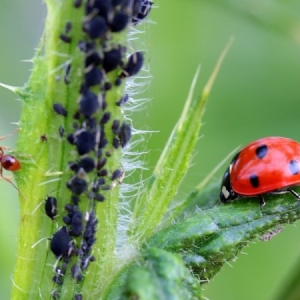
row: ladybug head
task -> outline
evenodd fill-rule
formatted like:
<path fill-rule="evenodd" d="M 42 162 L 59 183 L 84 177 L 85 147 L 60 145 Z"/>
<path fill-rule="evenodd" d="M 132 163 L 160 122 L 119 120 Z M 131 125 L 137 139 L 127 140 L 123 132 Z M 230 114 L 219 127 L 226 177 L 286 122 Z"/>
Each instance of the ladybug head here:
<path fill-rule="evenodd" d="M 238 196 L 234 191 L 232 188 L 230 178 L 230 166 L 229 166 L 226 171 L 223 177 L 221 184 L 220 197 L 220 201 L 224 203 L 228 202 L 228 201 L 236 199 Z"/>

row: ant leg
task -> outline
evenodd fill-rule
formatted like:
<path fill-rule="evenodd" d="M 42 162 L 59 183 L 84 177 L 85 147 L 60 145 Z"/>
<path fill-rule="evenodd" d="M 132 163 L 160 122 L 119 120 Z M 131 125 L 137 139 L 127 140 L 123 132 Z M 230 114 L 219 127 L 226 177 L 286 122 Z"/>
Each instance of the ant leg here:
<path fill-rule="evenodd" d="M 291 193 L 299 202 L 300 199 L 300 195 L 293 190 L 291 189 L 287 189 L 287 191 Z"/>
<path fill-rule="evenodd" d="M 10 134 L 0 137 L 0 141 L 5 139 L 15 134 L 19 129 L 18 128 L 16 129 L 12 132 Z"/>
<path fill-rule="evenodd" d="M 0 146 L 2 154 L 3 153 L 3 149 L 6 150 L 10 150 L 8 151 L 12 150 L 12 149 L 6 146 Z"/>
<path fill-rule="evenodd" d="M 14 183 L 8 178 L 4 176 L 3 175 L 3 168 L 1 165 L 0 170 L 0 178 L 1 178 L 11 184 L 21 195 L 24 199 L 25 201 L 26 199 L 24 195 Z"/>
<path fill-rule="evenodd" d="M 262 195 L 259 195 L 260 203 L 261 208 L 262 207 L 265 206 L 265 202 L 264 199 Z"/>

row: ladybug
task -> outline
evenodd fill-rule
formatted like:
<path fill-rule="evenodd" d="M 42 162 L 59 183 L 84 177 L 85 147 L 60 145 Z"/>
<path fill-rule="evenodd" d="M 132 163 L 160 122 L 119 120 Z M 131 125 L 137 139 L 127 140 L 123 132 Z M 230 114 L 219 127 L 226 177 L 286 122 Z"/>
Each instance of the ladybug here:
<path fill-rule="evenodd" d="M 292 194 L 299 201 L 300 197 L 291 187 L 300 185 L 300 143 L 291 139 L 283 137 L 267 137 L 252 142 L 245 147 L 234 156 L 222 179 L 220 195 L 221 202 L 226 203 L 239 197 L 259 197 L 261 206 L 265 205 L 263 194 L 280 194 L 288 192 Z"/>

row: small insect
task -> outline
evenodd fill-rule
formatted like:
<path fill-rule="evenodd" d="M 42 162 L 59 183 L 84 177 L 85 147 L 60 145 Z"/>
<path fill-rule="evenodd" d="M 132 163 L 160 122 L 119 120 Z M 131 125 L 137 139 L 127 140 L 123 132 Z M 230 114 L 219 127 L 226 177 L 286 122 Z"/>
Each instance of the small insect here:
<path fill-rule="evenodd" d="M 140 51 L 138 51 L 130 55 L 127 62 L 120 75 L 120 78 L 125 78 L 136 75 L 139 72 L 143 65 L 144 59 L 143 53 Z"/>
<path fill-rule="evenodd" d="M 21 164 L 19 160 L 16 157 L 9 154 L 4 154 L 4 150 L 9 149 L 9 148 L 4 146 L 0 146 L 0 178 L 8 182 L 15 188 L 23 195 L 19 189 L 17 187 L 10 179 L 5 177 L 3 174 L 3 169 L 13 172 L 17 171 L 21 169 Z M 0 136 L 0 141 L 5 139 L 10 136 L 14 134 L 14 133 L 19 130 L 17 129 L 11 133 L 5 136 L 1 137 Z"/>
<path fill-rule="evenodd" d="M 54 104 L 53 105 L 53 110 L 59 115 L 61 115 L 65 117 L 67 116 L 67 111 L 60 103 L 56 103 Z"/>
<path fill-rule="evenodd" d="M 48 196 L 45 201 L 45 206 L 44 204 L 45 211 L 47 216 L 53 220 L 56 217 L 57 213 L 57 199 L 54 197 L 50 197 Z"/>
<path fill-rule="evenodd" d="M 60 34 L 59 38 L 64 42 L 69 44 L 69 42 L 70 44 L 72 40 L 73 39 L 65 34 Z"/>
<path fill-rule="evenodd" d="M 41 142 L 47 142 L 48 140 L 47 136 L 45 135 L 47 134 L 42 134 L 40 137 Z"/>
<path fill-rule="evenodd" d="M 135 9 L 134 14 L 132 19 L 132 23 L 135 25 L 139 24 L 139 23 L 147 17 L 152 7 L 153 3 L 154 2 L 146 0 L 143 0 L 139 1 L 135 1 Z"/>
<path fill-rule="evenodd" d="M 57 232 L 53 234 L 50 244 L 50 248 L 54 255 L 58 258 L 62 256 L 67 255 L 69 254 L 72 248 L 71 245 L 71 241 L 67 228 L 64 226 L 57 231 Z"/>
<path fill-rule="evenodd" d="M 280 137 L 266 137 L 252 142 L 235 155 L 230 164 L 223 177 L 221 185 L 220 198 L 221 202 L 225 203 L 240 197 L 251 197 L 255 196 L 259 197 L 261 206 L 265 205 L 263 194 L 280 194 L 289 192 L 298 200 L 300 200 L 300 196 L 291 188 L 300 185 L 300 143 L 291 139 Z"/>

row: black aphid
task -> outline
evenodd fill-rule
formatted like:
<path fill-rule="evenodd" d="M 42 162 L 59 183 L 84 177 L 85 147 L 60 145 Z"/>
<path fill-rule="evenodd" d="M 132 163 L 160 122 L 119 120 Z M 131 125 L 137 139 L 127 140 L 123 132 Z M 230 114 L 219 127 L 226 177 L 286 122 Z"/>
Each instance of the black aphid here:
<path fill-rule="evenodd" d="M 83 277 L 80 267 L 76 264 L 74 264 L 71 269 L 71 273 L 73 278 L 77 281 L 80 281 L 84 278 Z"/>
<path fill-rule="evenodd" d="M 76 177 L 72 179 L 67 183 L 67 187 L 76 195 L 80 195 L 86 191 L 87 189 L 87 182 L 83 179 Z"/>
<path fill-rule="evenodd" d="M 95 148 L 95 134 L 91 132 L 85 131 L 83 131 L 75 136 L 75 140 L 74 142 L 77 148 L 78 153 L 79 155 L 83 155 L 88 153 Z"/>
<path fill-rule="evenodd" d="M 54 197 L 50 197 L 48 196 L 45 201 L 45 211 L 47 216 L 53 220 L 56 217 L 57 213 L 57 199 Z"/>
<path fill-rule="evenodd" d="M 104 113 L 100 121 L 101 124 L 103 125 L 107 123 L 110 119 L 111 113 L 109 112 L 105 112 L 107 113 Z"/>
<path fill-rule="evenodd" d="M 100 38 L 106 33 L 107 29 L 107 24 L 105 19 L 101 17 L 95 17 L 87 21 L 83 24 L 83 30 L 88 34 L 91 39 L 95 39 Z"/>
<path fill-rule="evenodd" d="M 66 227 L 64 226 L 56 232 L 52 237 L 50 244 L 50 248 L 53 253 L 57 258 L 68 254 L 69 251 L 71 246 L 70 243 L 70 237 Z"/>
<path fill-rule="evenodd" d="M 60 126 L 58 132 L 59 130 L 59 134 L 61 138 L 64 136 L 64 127 L 62 126 Z"/>
<path fill-rule="evenodd" d="M 123 171 L 117 169 L 117 170 L 114 171 L 111 177 L 112 182 L 113 181 L 121 177 L 123 173 Z"/>
<path fill-rule="evenodd" d="M 110 2 L 111 1 L 95 0 L 88 0 L 85 9 L 86 9 L 86 13 L 87 15 L 94 14 L 102 17 L 107 21 L 113 11 L 112 10 L 112 6 Z"/>
<path fill-rule="evenodd" d="M 103 75 L 99 68 L 98 68 L 95 66 L 93 66 L 85 75 L 85 84 L 87 87 L 91 87 L 100 84 L 103 78 Z"/>
<path fill-rule="evenodd" d="M 115 135 L 118 135 L 120 127 L 120 121 L 118 120 L 114 120 L 112 124 L 112 130 Z"/>
<path fill-rule="evenodd" d="M 64 42 L 67 43 L 71 43 L 72 42 L 72 38 L 68 36 L 65 34 L 60 34 L 59 38 Z"/>
<path fill-rule="evenodd" d="M 97 95 L 92 92 L 87 90 L 83 93 L 81 98 L 79 101 L 79 107 L 80 111 L 85 117 L 89 117 L 96 113 L 98 108 L 99 108 L 99 103 Z"/>
<path fill-rule="evenodd" d="M 55 103 L 54 105 L 53 103 L 53 109 L 56 113 L 65 117 L 67 116 L 67 110 L 62 106 L 63 105 L 59 103 Z"/>
<path fill-rule="evenodd" d="M 118 106 L 121 106 L 128 102 L 129 98 L 129 96 L 130 95 L 126 94 L 122 97 L 121 98 L 117 103 L 116 101 L 116 105 Z"/>
<path fill-rule="evenodd" d="M 136 25 L 146 18 L 150 12 L 151 8 L 152 8 L 153 2 L 148 0 L 144 0 L 140 1 L 135 1 L 136 3 L 139 2 L 141 3 L 135 7 L 139 9 L 136 9 L 133 15 L 132 22 L 135 26 Z"/>
<path fill-rule="evenodd" d="M 131 139 L 132 133 L 130 125 L 125 122 L 124 122 L 120 128 L 119 134 L 118 134 L 120 141 L 122 147 L 125 147 Z"/>
<path fill-rule="evenodd" d="M 94 196 L 94 200 L 99 201 L 97 202 L 102 202 L 106 199 L 105 198 L 103 195 L 99 194 L 95 194 Z"/>
<path fill-rule="evenodd" d="M 97 175 L 100 177 L 104 177 L 108 175 L 108 171 L 105 169 L 102 170 L 97 173 Z"/>
<path fill-rule="evenodd" d="M 74 7 L 77 8 L 81 7 L 82 3 L 82 0 L 74 0 Z"/>
<path fill-rule="evenodd" d="M 77 212 L 73 214 L 71 222 L 71 235 L 76 237 L 80 236 L 83 229 L 82 218 L 82 214 L 81 212 Z"/>
<path fill-rule="evenodd" d="M 93 171 L 95 167 L 95 164 L 94 159 L 93 159 L 90 157 L 84 157 L 86 158 L 82 158 L 79 162 L 78 165 L 79 167 L 84 169 L 84 171 L 88 173 L 89 172 Z"/>
<path fill-rule="evenodd" d="M 110 28 L 112 32 L 119 32 L 126 28 L 126 27 L 129 22 L 129 17 L 126 13 L 119 11 L 120 12 L 116 12 L 111 22 L 110 23 Z"/>
<path fill-rule="evenodd" d="M 70 21 L 66 23 L 65 28 L 65 33 L 67 34 L 71 31 L 72 27 L 72 23 Z"/>
<path fill-rule="evenodd" d="M 141 51 L 140 51 L 133 53 L 128 59 L 128 60 L 120 75 L 121 79 L 122 78 L 133 76 L 137 74 L 140 70 L 143 64 L 144 59 L 143 55 Z"/>
<path fill-rule="evenodd" d="M 122 52 L 120 48 L 116 49 L 113 49 L 104 53 L 104 56 L 102 64 L 103 68 L 106 72 L 109 72 L 115 69 L 121 64 L 122 58 Z"/>
<path fill-rule="evenodd" d="M 101 65 L 99 64 L 103 61 L 102 60 L 100 57 L 99 53 L 94 51 L 95 52 L 93 52 L 89 54 L 88 53 L 85 59 L 85 66 L 88 67 L 92 65 L 95 66 Z"/>

